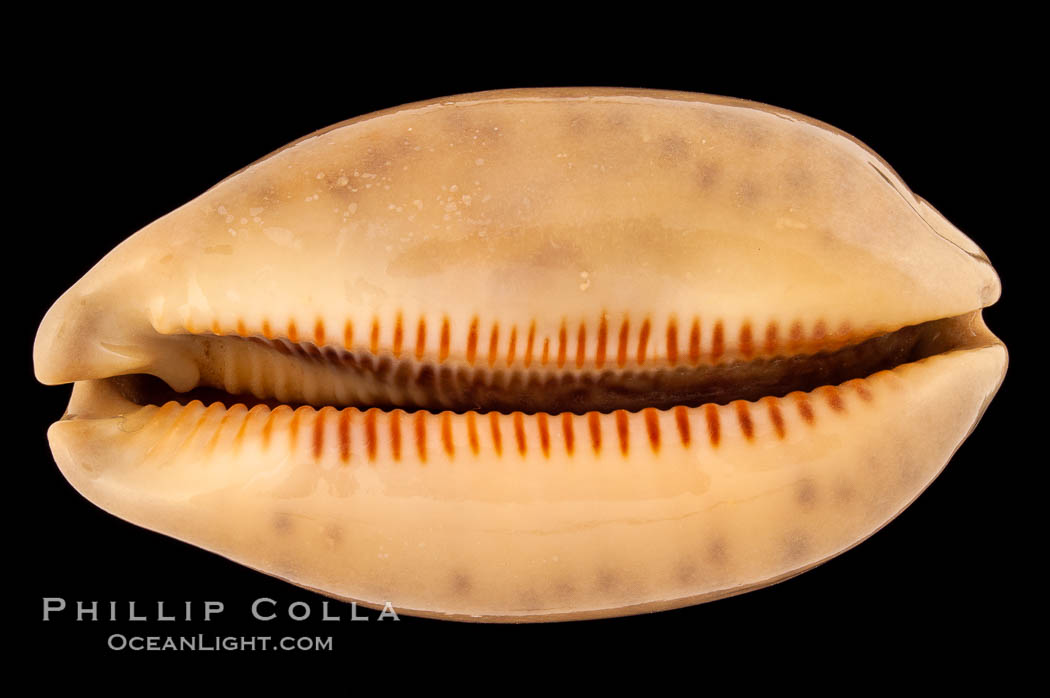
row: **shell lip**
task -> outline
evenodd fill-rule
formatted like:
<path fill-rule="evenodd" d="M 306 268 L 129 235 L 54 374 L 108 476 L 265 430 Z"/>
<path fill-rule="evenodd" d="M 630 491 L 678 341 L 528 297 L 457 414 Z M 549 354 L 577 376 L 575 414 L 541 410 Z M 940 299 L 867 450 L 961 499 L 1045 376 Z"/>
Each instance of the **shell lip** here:
<path fill-rule="evenodd" d="M 362 410 L 452 412 L 549 414 L 659 410 L 780 397 L 796 392 L 808 393 L 828 385 L 838 385 L 948 352 L 970 350 L 1001 343 L 987 328 L 979 310 L 968 314 L 915 325 L 830 352 L 710 366 L 641 372 L 534 372 L 527 374 L 496 371 L 448 371 L 444 374 L 461 383 L 444 384 L 435 378 L 434 366 L 403 361 L 401 372 L 394 362 L 374 356 L 365 361 L 356 360 L 349 369 L 344 361 L 321 367 L 331 375 L 349 371 L 353 380 L 388 380 L 398 377 L 416 391 L 391 388 L 383 398 L 366 401 L 315 400 L 304 394 L 291 397 L 256 391 L 231 392 L 226 385 L 199 384 L 186 391 L 178 391 L 156 375 L 134 371 L 80 381 L 63 419 L 89 419 L 119 416 L 145 405 L 163 405 L 171 402 L 233 405 L 316 409 L 354 407 Z M 317 347 L 290 356 L 289 361 L 318 363 Z M 168 337 L 171 342 L 186 337 Z M 244 343 L 239 337 L 227 340 Z"/>

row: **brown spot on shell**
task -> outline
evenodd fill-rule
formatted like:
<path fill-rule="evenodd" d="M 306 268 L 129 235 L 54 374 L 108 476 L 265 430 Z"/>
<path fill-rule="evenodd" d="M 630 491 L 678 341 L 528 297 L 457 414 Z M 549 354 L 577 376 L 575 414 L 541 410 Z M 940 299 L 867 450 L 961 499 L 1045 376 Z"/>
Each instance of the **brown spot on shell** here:
<path fill-rule="evenodd" d="M 813 175 L 807 170 L 793 165 L 784 172 L 783 179 L 788 188 L 798 193 L 805 192 L 811 189 L 813 185 Z"/>
<path fill-rule="evenodd" d="M 679 164 L 690 157 L 690 144 L 688 140 L 680 135 L 676 134 L 669 134 L 664 136 L 660 140 L 660 154 L 661 160 L 671 164 Z"/>
<path fill-rule="evenodd" d="M 467 595 L 471 592 L 472 584 L 470 577 L 464 573 L 459 572 L 452 575 L 451 588 L 454 594 L 461 596 Z"/>
<path fill-rule="evenodd" d="M 834 489 L 834 496 L 837 501 L 844 504 L 848 504 L 852 502 L 856 495 L 855 488 L 847 482 L 839 482 Z"/>
<path fill-rule="evenodd" d="M 362 171 L 371 174 L 379 174 L 388 169 L 392 161 L 395 156 L 388 152 L 384 149 L 370 146 L 363 155 L 359 155 L 358 165 Z"/>
<path fill-rule="evenodd" d="M 721 167 L 717 163 L 709 162 L 700 162 L 697 169 L 696 181 L 702 190 L 711 190 L 717 185 L 721 178 Z"/>
<path fill-rule="evenodd" d="M 293 520 L 291 516 L 283 512 L 278 512 L 273 515 L 272 524 L 273 529 L 276 533 L 284 535 L 290 533 L 293 528 Z"/>
<path fill-rule="evenodd" d="M 675 569 L 675 576 L 678 581 L 684 583 L 689 583 L 694 581 L 697 576 L 697 566 L 693 563 L 689 561 L 683 561 L 678 564 Z"/>
<path fill-rule="evenodd" d="M 784 556 L 787 562 L 792 563 L 800 562 L 809 552 L 811 547 L 811 543 L 808 536 L 804 533 L 796 531 L 786 535 L 783 542 Z"/>
<path fill-rule="evenodd" d="M 597 572 L 596 577 L 596 586 L 599 591 L 608 592 L 615 590 L 620 586 L 621 581 L 618 575 L 612 571 L 607 569 L 602 569 Z"/>
<path fill-rule="evenodd" d="M 811 510 L 815 505 L 817 496 L 817 492 L 815 482 L 810 478 L 803 478 L 796 483 L 795 490 L 795 497 L 797 502 L 802 509 Z"/>
<path fill-rule="evenodd" d="M 370 340 L 371 340 L 370 347 L 371 353 L 374 355 L 378 354 L 379 350 L 379 338 L 380 330 L 378 317 L 374 317 L 372 322 Z"/>
<path fill-rule="evenodd" d="M 543 608 L 543 604 L 539 596 L 535 591 L 530 589 L 522 593 L 520 597 L 520 607 L 526 611 L 536 611 Z"/>
<path fill-rule="evenodd" d="M 332 549 L 340 546 L 343 540 L 343 533 L 341 527 L 334 523 L 330 523 L 323 526 L 322 532 L 324 539 Z"/>
<path fill-rule="evenodd" d="M 710 543 L 707 548 L 706 554 L 706 558 L 709 563 L 718 566 L 722 566 L 726 564 L 728 560 L 728 552 L 727 545 L 724 538 L 716 537 Z"/>
<path fill-rule="evenodd" d="M 325 327 L 322 319 L 318 318 L 315 323 L 313 336 L 315 344 L 319 347 L 324 346 L 326 338 L 325 335 Z"/>
<path fill-rule="evenodd" d="M 556 598 L 565 602 L 572 599 L 576 594 L 576 587 L 567 581 L 563 580 L 554 584 L 551 588 L 551 594 Z"/>
<path fill-rule="evenodd" d="M 913 458 L 905 454 L 901 456 L 897 459 L 895 464 L 902 482 L 910 484 L 915 482 L 922 471 Z"/>

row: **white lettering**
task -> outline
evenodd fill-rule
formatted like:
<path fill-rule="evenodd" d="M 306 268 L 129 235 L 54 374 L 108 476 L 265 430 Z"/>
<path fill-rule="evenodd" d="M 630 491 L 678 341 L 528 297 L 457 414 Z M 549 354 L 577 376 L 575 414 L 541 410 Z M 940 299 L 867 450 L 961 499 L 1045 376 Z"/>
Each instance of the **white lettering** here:
<path fill-rule="evenodd" d="M 219 601 L 205 601 L 204 620 L 206 621 L 210 621 L 212 615 L 224 612 L 224 603 Z"/>
<path fill-rule="evenodd" d="M 253 602 L 252 607 L 252 614 L 257 620 L 264 621 L 272 620 L 276 617 L 276 613 L 272 613 L 271 615 L 264 617 L 259 614 L 259 607 L 263 602 L 267 602 L 274 606 L 277 605 L 275 601 L 266 597 L 262 597 Z"/>
<path fill-rule="evenodd" d="M 44 621 L 50 621 L 50 612 L 60 612 L 66 608 L 66 603 L 63 598 L 55 597 L 46 597 L 42 600 L 44 601 L 43 618 Z"/>
<path fill-rule="evenodd" d="M 306 602 L 298 601 L 293 603 L 289 606 L 288 613 L 289 616 L 292 620 L 301 621 L 309 618 L 311 610 Z M 302 615 L 296 615 L 295 608 L 300 605 L 304 610 Z"/>
<path fill-rule="evenodd" d="M 148 620 L 146 616 L 135 616 L 135 602 L 131 601 L 129 604 L 129 621 L 144 621 Z M 131 647 L 134 649 L 136 647 Z"/>
<path fill-rule="evenodd" d="M 392 605 L 389 601 L 385 603 L 383 610 L 378 618 L 379 622 L 387 618 L 394 618 L 392 619 L 399 622 L 399 618 L 397 614 L 394 610 Z"/>
<path fill-rule="evenodd" d="M 97 608 L 98 602 L 94 601 L 90 603 L 90 608 L 86 607 L 82 601 L 77 601 L 77 620 L 81 621 L 85 615 L 90 615 L 92 621 L 97 621 Z"/>
<path fill-rule="evenodd" d="M 327 600 L 322 602 L 323 616 L 322 621 L 338 621 L 341 619 L 339 615 L 333 616 L 329 614 L 329 603 Z"/>

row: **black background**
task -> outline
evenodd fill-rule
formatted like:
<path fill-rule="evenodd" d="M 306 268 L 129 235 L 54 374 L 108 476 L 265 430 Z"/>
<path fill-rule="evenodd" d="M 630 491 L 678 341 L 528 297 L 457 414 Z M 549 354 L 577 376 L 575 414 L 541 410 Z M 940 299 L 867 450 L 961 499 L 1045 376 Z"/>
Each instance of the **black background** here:
<path fill-rule="evenodd" d="M 1009 636 L 1019 613 L 1011 603 L 1028 592 L 1015 555 L 1014 499 L 1027 476 L 1016 472 L 1016 433 L 1024 382 L 1012 371 L 979 427 L 932 486 L 912 506 L 867 542 L 810 572 L 769 588 L 705 605 L 645 616 L 544 626 L 482 626 L 403 617 L 399 623 L 362 622 L 320 623 L 322 598 L 110 516 L 79 496 L 57 472 L 45 439 L 46 428 L 62 414 L 70 388 L 38 386 L 32 378 L 31 346 L 36 327 L 51 303 L 118 242 L 243 166 L 294 139 L 339 120 L 402 103 L 482 89 L 555 85 L 605 85 L 688 90 L 741 97 L 784 107 L 823 120 L 859 138 L 886 159 L 910 186 L 983 247 L 1003 278 L 1003 299 L 986 313 L 987 324 L 1007 343 L 1015 366 L 1026 339 L 1021 330 L 1020 266 L 1028 253 L 1016 234 L 1017 162 L 1031 156 L 1018 114 L 1025 111 L 1025 94 L 1017 90 L 1030 66 L 1020 55 L 958 37 L 932 44 L 925 37 L 882 35 L 877 49 L 864 37 L 828 46 L 824 37 L 809 37 L 807 52 L 789 43 L 761 50 L 743 40 L 720 47 L 653 36 L 645 43 L 610 41 L 569 52 L 555 35 L 506 46 L 491 40 L 471 49 L 444 42 L 384 51 L 350 45 L 330 53 L 305 49 L 275 55 L 245 48 L 201 56 L 191 36 L 151 51 L 147 42 L 125 50 L 87 40 L 50 47 L 57 64 L 18 66 L 24 123 L 14 145 L 28 148 L 23 202 L 10 202 L 26 214 L 18 232 L 26 251 L 8 261 L 26 272 L 15 299 L 20 321 L 8 344 L 22 386 L 20 408 L 9 436 L 22 453 L 10 464 L 19 498 L 30 510 L 11 535 L 18 545 L 17 576 L 27 587 L 15 601 L 33 648 L 52 657 L 114 655 L 104 647 L 111 632 L 149 634 L 334 635 L 335 654 L 366 663 L 410 651 L 458 661 L 525 650 L 569 656 L 594 642 L 633 647 L 687 639 L 690 649 L 816 653 L 821 644 L 858 652 L 956 644 L 985 647 Z M 203 600 L 223 601 L 227 610 L 214 623 L 103 622 L 41 621 L 42 598 L 91 601 L 134 601 L 152 617 L 158 600 L 178 609 L 191 600 L 198 618 Z M 277 600 L 279 609 L 304 600 L 314 609 L 311 621 L 259 623 L 248 614 L 251 601 L 264 596 Z"/>

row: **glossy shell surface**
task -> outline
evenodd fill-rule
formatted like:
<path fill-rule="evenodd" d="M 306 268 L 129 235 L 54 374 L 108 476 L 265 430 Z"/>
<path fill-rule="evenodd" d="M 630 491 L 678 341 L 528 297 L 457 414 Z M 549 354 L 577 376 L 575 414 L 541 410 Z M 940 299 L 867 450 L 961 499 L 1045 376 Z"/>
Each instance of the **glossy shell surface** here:
<path fill-rule="evenodd" d="M 934 479 L 982 415 L 1004 376 L 1007 352 L 980 320 L 980 310 L 999 298 L 999 279 L 977 246 L 904 185 L 884 161 L 849 136 L 798 114 L 749 102 L 687 93 L 601 89 L 484 92 L 405 106 L 352 120 L 309 136 L 244 169 L 124 241 L 56 302 L 40 326 L 33 358 L 41 382 L 75 384 L 69 410 L 48 432 L 57 465 L 80 492 L 107 511 L 324 594 L 421 615 L 478 620 L 556 620 L 607 616 L 676 607 L 745 591 L 797 574 L 855 545 L 894 517 Z M 856 362 L 885 336 L 934 349 L 847 380 L 822 383 L 819 374 L 766 394 L 752 372 L 797 372 L 791 357 L 834 355 Z M 205 386 L 228 394 L 227 400 L 137 401 L 117 376 L 153 375 L 179 393 Z M 708 392 L 689 392 L 700 375 Z"/>

